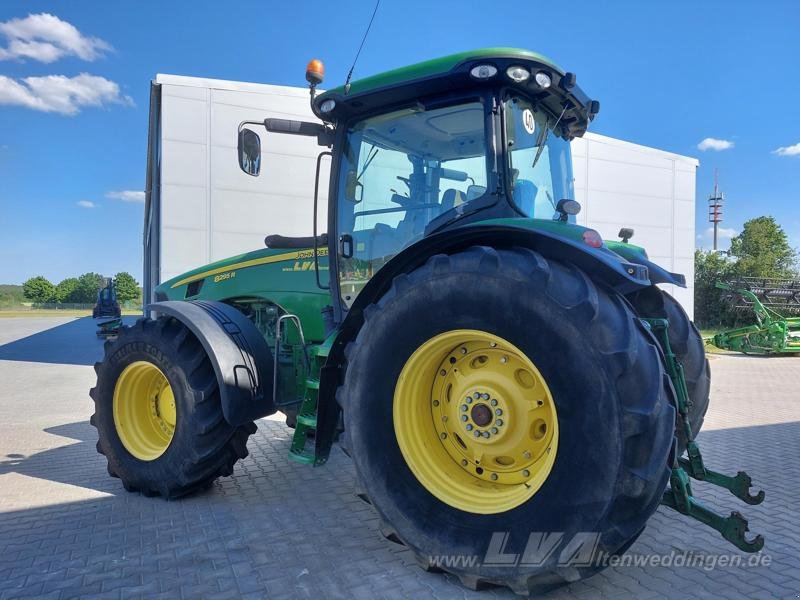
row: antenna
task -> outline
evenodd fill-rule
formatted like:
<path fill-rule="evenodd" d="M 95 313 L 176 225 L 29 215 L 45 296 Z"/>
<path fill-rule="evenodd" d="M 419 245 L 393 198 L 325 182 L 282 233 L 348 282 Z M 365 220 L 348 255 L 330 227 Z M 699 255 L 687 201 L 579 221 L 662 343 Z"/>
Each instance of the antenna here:
<path fill-rule="evenodd" d="M 350 89 L 350 81 L 359 56 L 368 35 L 380 4 L 380 0 L 377 0 L 371 17 L 356 54 L 352 65 L 347 75 L 344 87 L 345 94 L 348 94 Z"/>
<path fill-rule="evenodd" d="M 713 248 L 715 252 L 718 247 L 718 226 L 721 221 L 722 223 L 722 209 L 724 202 L 724 194 L 719 191 L 718 178 L 718 169 L 715 169 L 714 182 L 714 191 L 709 197 L 708 201 L 709 207 L 709 222 L 713 224 Z"/>

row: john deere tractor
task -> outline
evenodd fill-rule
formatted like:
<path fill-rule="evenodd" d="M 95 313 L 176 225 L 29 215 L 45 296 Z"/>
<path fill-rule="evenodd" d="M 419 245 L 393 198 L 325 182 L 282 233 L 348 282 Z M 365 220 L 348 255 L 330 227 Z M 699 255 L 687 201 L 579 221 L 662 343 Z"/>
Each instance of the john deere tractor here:
<path fill-rule="evenodd" d="M 317 123 L 268 118 L 239 125 L 238 158 L 242 171 L 257 176 L 263 156 L 255 126 L 263 127 L 276 145 L 281 135 L 312 136 L 322 147 L 317 163 L 331 159 L 326 232 L 316 231 L 317 193 L 314 198 L 314 236 L 301 238 L 267 235 L 265 248 L 195 269 L 159 285 L 149 309 L 156 317 L 141 320 L 107 344 L 92 392 L 100 452 L 108 458 L 108 470 L 129 490 L 174 499 L 209 486 L 218 477 L 231 475 L 261 417 L 282 411 L 295 431 L 288 457 L 301 463 L 324 465 L 336 441 L 353 460 L 363 495 L 380 515 L 384 535 L 409 547 L 424 568 L 445 568 L 473 588 L 483 584 L 505 585 L 522 594 L 545 590 L 596 573 L 602 562 L 569 560 L 579 537 L 594 533 L 594 556 L 622 554 L 637 538 L 660 502 L 709 525 L 744 551 L 759 551 L 763 538 L 747 539 L 747 521 L 737 512 L 726 518 L 701 505 L 692 494 L 691 477 L 722 486 L 749 503 L 761 502 L 764 494 L 750 495 L 750 480 L 744 472 L 731 477 L 706 469 L 694 438 L 708 406 L 709 374 L 701 337 L 678 303 L 656 285 L 685 285 L 684 278 L 650 262 L 644 249 L 626 242 L 604 241 L 596 231 L 576 225 L 570 140 L 584 133 L 600 107 L 578 87 L 575 76 L 535 52 L 496 47 L 453 55 L 383 73 L 317 94 L 323 65 L 312 60 L 306 73 Z M 436 564 L 436 556 L 480 557 Z"/>

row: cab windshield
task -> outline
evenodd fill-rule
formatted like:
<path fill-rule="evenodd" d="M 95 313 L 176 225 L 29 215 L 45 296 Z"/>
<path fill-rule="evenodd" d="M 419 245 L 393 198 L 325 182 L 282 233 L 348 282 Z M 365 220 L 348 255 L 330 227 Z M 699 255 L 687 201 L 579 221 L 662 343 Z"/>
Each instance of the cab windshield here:
<path fill-rule="evenodd" d="M 539 110 L 528 100 L 513 96 L 505 102 L 506 142 L 508 146 L 509 176 L 512 202 L 527 217 L 551 219 L 554 215 L 557 202 L 565 198 L 574 199 L 572 164 L 569 142 L 555 134 L 552 130 L 557 120 L 543 110 Z M 569 218 L 574 222 L 574 215 Z"/>
<path fill-rule="evenodd" d="M 462 214 L 483 197 L 487 188 L 488 165 L 485 110 L 482 101 L 473 100 L 440 108 L 426 109 L 422 106 L 394 111 L 360 121 L 348 130 L 339 173 L 338 192 L 338 251 L 340 291 L 344 304 L 349 308 L 359 291 L 378 269 L 404 248 L 423 237 L 426 227 L 435 219 L 446 221 Z"/>

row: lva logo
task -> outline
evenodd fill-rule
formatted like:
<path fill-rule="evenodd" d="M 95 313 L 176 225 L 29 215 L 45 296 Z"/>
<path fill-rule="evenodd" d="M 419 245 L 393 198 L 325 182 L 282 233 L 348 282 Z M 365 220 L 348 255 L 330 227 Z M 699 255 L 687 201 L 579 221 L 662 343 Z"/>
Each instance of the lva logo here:
<path fill-rule="evenodd" d="M 600 538 L 600 534 L 596 532 L 579 532 L 568 539 L 563 532 L 534 532 L 530 534 L 524 550 L 521 554 L 507 551 L 507 544 L 510 536 L 510 532 L 494 532 L 491 538 L 483 562 L 484 566 L 541 566 L 551 558 L 559 547 L 557 563 L 561 566 L 582 567 L 591 566 L 595 560 Z"/>

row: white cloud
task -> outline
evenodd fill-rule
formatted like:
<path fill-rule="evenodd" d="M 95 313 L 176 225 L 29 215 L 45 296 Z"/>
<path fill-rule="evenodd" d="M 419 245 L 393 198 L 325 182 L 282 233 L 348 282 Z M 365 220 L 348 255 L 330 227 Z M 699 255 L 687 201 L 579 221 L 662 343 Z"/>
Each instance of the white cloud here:
<path fill-rule="evenodd" d="M 8 40 L 5 48 L 0 47 L 0 60 L 21 59 L 31 59 L 46 63 L 51 63 L 65 56 L 74 56 L 87 61 L 94 61 L 113 49 L 111 45 L 98 38 L 84 36 L 75 26 L 48 13 L 30 14 L 24 18 L 16 18 L 0 23 L 0 34 Z"/>
<path fill-rule="evenodd" d="M 123 201 L 124 202 L 141 203 L 145 203 L 145 192 L 132 190 L 125 190 L 121 191 L 110 191 L 105 194 L 106 198 Z"/>
<path fill-rule="evenodd" d="M 77 206 L 84 208 L 97 208 L 98 206 L 97 204 L 91 201 L 87 200 L 81 200 L 77 202 Z"/>
<path fill-rule="evenodd" d="M 698 150 L 704 151 L 708 150 L 721 151 L 733 148 L 735 143 L 732 141 L 708 137 L 702 140 L 697 146 Z"/>
<path fill-rule="evenodd" d="M 800 156 L 800 142 L 793 145 L 778 148 L 775 150 L 771 153 L 781 156 Z"/>
<path fill-rule="evenodd" d="M 0 104 L 20 106 L 45 112 L 52 112 L 68 115 L 76 115 L 83 107 L 100 107 L 112 104 L 133 105 L 133 100 L 128 96 L 122 94 L 118 84 L 99 76 L 82 73 L 72 78 L 61 75 L 54 75 L 16 79 L 0 75 Z"/>

